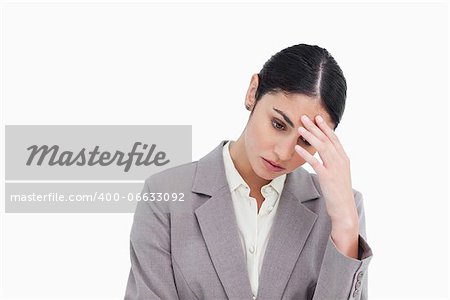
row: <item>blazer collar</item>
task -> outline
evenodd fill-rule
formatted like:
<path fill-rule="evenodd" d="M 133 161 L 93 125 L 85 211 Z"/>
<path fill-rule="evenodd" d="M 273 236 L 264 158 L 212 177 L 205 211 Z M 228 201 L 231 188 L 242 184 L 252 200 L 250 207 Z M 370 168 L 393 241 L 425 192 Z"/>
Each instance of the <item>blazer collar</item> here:
<path fill-rule="evenodd" d="M 227 140 L 223 140 L 216 148 L 198 161 L 192 188 L 192 192 L 212 196 L 195 210 L 199 225 L 211 258 L 228 298 L 233 299 L 252 298 L 251 287 L 246 267 L 246 263 L 241 243 L 239 239 L 238 228 L 232 203 L 230 190 L 226 178 L 222 151 Z M 300 253 L 317 218 L 317 214 L 309 210 L 302 202 L 316 199 L 321 196 L 313 181 L 309 172 L 301 167 L 287 175 L 276 216 L 274 221 L 265 254 L 259 280 L 258 299 L 280 299 Z"/>

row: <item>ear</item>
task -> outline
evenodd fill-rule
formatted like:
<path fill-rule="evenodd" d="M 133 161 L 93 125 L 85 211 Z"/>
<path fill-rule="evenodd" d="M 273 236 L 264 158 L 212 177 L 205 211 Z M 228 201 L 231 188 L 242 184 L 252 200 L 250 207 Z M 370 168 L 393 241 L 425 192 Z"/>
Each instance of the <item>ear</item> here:
<path fill-rule="evenodd" d="M 258 87 L 259 83 L 259 78 L 258 74 L 253 74 L 246 94 L 245 101 L 245 106 L 247 110 L 251 111 L 253 108 L 255 104 L 256 98 L 255 100 L 256 91 Z"/>

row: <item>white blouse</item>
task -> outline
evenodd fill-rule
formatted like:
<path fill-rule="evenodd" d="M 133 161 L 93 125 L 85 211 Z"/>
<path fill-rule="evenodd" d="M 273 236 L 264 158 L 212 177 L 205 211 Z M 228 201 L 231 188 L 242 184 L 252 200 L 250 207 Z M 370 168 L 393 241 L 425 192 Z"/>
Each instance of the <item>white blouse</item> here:
<path fill-rule="evenodd" d="M 250 188 L 236 169 L 232 160 L 229 150 L 230 140 L 224 145 L 223 154 L 226 176 L 230 189 L 241 242 L 246 260 L 248 273 L 250 281 L 254 300 L 257 296 L 259 273 L 260 273 L 265 251 L 269 237 L 270 230 L 272 226 L 278 205 L 280 196 L 284 186 L 286 173 L 274 179 L 268 184 L 261 188 L 261 193 L 265 199 L 258 214 L 257 202 L 256 199 L 250 196 Z"/>

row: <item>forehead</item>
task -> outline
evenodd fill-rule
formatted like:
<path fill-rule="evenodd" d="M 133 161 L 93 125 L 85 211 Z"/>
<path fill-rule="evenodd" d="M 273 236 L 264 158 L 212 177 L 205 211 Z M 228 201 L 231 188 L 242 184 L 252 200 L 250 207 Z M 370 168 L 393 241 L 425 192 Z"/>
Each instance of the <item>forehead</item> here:
<path fill-rule="evenodd" d="M 296 124 L 300 121 L 300 117 L 305 114 L 313 121 L 316 115 L 321 115 L 324 119 L 327 124 L 332 128 L 334 128 L 334 123 L 329 115 L 323 107 L 320 100 L 318 98 L 312 97 L 302 94 L 295 93 L 291 94 L 288 94 L 280 92 L 274 93 L 268 93 L 263 96 L 265 104 L 266 108 L 272 110 L 275 108 L 282 111 Z"/>

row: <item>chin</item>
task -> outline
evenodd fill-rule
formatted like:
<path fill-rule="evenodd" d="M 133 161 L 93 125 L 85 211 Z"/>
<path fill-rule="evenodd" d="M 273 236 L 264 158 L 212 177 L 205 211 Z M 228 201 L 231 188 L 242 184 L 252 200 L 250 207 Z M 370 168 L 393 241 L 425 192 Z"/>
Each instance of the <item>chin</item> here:
<path fill-rule="evenodd" d="M 284 172 L 282 173 L 272 173 L 266 170 L 263 165 L 260 171 L 261 172 L 255 172 L 258 176 L 266 180 L 272 180 L 284 174 Z"/>
<path fill-rule="evenodd" d="M 264 169 L 264 166 L 259 166 L 259 165 L 255 168 L 254 164 L 251 164 L 252 169 L 255 174 L 259 177 L 266 180 L 270 180 L 274 179 L 270 177 L 270 174 L 268 174 L 267 170 Z"/>
<path fill-rule="evenodd" d="M 260 177 L 266 180 L 272 180 L 277 177 L 275 176 L 271 175 L 273 176 L 266 174 L 262 174 L 262 177 L 261 175 L 257 175 Z"/>

